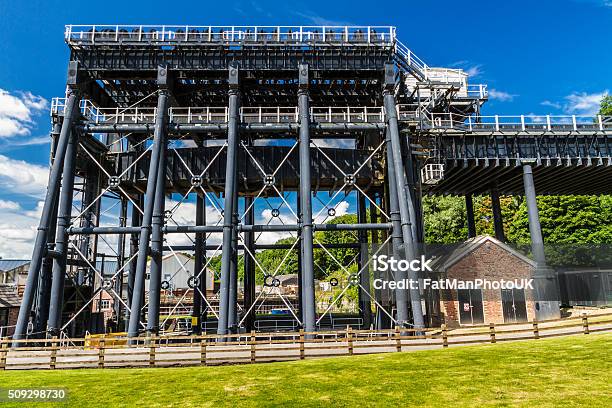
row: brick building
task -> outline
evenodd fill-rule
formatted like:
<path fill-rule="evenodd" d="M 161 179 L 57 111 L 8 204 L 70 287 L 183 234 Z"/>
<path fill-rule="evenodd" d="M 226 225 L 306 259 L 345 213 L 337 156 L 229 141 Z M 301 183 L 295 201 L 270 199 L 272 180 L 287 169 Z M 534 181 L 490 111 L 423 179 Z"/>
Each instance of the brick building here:
<path fill-rule="evenodd" d="M 14 330 L 14 326 L 16 323 L 20 305 L 20 299 L 17 293 L 17 287 L 14 285 L 0 284 L 0 338 L 3 337 L 12 336 Z"/>
<path fill-rule="evenodd" d="M 483 288 L 479 289 L 439 289 L 439 306 L 435 320 L 439 323 L 444 323 L 451 327 L 489 323 L 505 323 L 531 321 L 535 316 L 535 304 L 531 290 L 522 288 L 506 289 Z M 444 255 L 437 257 L 434 263 L 437 278 L 473 282 L 477 279 L 481 279 L 490 281 L 531 279 L 536 265 L 532 260 L 500 241 L 490 236 L 479 236 L 466 241 Z"/>

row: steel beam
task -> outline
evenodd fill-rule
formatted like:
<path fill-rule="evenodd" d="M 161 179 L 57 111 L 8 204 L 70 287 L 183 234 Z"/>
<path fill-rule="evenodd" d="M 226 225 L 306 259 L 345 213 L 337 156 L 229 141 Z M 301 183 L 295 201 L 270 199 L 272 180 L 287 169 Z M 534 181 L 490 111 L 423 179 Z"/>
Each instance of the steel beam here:
<path fill-rule="evenodd" d="M 127 306 L 125 312 L 125 325 L 124 330 L 127 330 L 127 326 L 130 319 L 131 300 L 132 300 L 137 263 L 139 238 L 139 234 L 142 222 L 142 214 L 137 210 L 136 206 L 132 205 L 131 214 L 131 227 L 135 231 L 130 234 L 130 248 L 129 255 L 131 260 L 127 269 L 128 275 L 126 291 L 126 302 Z M 136 201 L 138 207 L 143 208 L 144 204 L 144 196 L 140 193 Z"/>
<path fill-rule="evenodd" d="M 49 314 L 50 301 L 52 281 L 52 277 L 53 259 L 48 254 L 44 258 L 42 263 L 39 284 L 39 288 L 37 292 L 35 321 L 34 330 L 39 333 L 46 333 Z M 52 216 L 49 229 L 47 236 L 47 245 L 49 249 L 54 242 L 56 233 L 59 198 L 59 191 L 56 191 L 55 200 L 52 211 Z M 55 120 L 51 134 L 51 157 L 53 157 L 61 128 L 61 123 Z"/>
<path fill-rule="evenodd" d="M 531 241 L 531 246 L 534 259 L 536 263 L 536 269 L 534 275 L 534 279 L 536 302 L 536 318 L 540 320 L 560 318 L 559 299 L 559 290 L 557 284 L 557 279 L 553 272 L 547 267 L 538 209 L 537 207 L 536 192 L 533 178 L 532 167 L 529 162 L 525 162 L 522 166 L 526 201 L 528 213 L 529 228 Z"/>
<path fill-rule="evenodd" d="M 70 133 L 69 143 L 66 150 L 66 157 L 64 163 L 61 192 L 60 197 L 55 251 L 60 255 L 54 258 L 53 263 L 52 281 L 48 323 L 48 330 L 52 336 L 58 336 L 61 325 L 64 287 L 66 272 L 66 267 L 69 245 L 66 230 L 71 223 L 71 214 L 73 202 L 73 196 L 78 140 L 77 133 L 74 131 Z"/>
<path fill-rule="evenodd" d="M 230 280 L 230 294 L 228 316 L 228 330 L 232 333 L 236 333 L 238 329 L 237 325 L 238 321 L 237 305 L 238 279 L 237 265 L 238 263 L 238 214 L 238 194 L 237 191 L 234 195 L 233 214 L 232 225 L 233 223 L 231 246 Z"/>
<path fill-rule="evenodd" d="M 399 203 L 404 254 L 406 260 L 416 259 L 416 251 L 411 222 L 411 217 L 408 203 L 413 201 L 410 189 L 406 189 L 407 182 L 403 164 L 395 98 L 393 92 L 395 87 L 394 70 L 394 64 L 387 64 L 385 68 L 385 88 L 383 92 L 384 105 L 387 123 L 387 128 L 390 145 L 386 147 L 392 151 L 393 166 L 392 168 L 395 173 L 396 192 Z M 413 319 L 414 328 L 424 328 L 424 318 L 420 299 L 419 278 L 415 271 L 409 270 L 408 277 L 414 285 L 411 285 L 410 294 Z M 404 320 L 399 319 L 399 308 L 398 311 L 398 320 L 401 325 L 407 323 L 407 315 Z"/>
<path fill-rule="evenodd" d="M 117 247 L 117 265 L 115 273 L 119 272 L 115 278 L 114 287 L 115 292 L 120 298 L 122 295 L 124 269 L 123 268 L 125 260 L 125 249 L 126 235 L 120 234 L 118 238 Z M 122 331 L 120 324 L 122 322 L 123 306 L 122 302 L 117 299 L 115 299 L 113 306 L 117 327 L 117 331 Z M 119 220 L 120 226 L 125 227 L 127 223 L 127 219 L 128 201 L 125 197 L 121 197 L 120 202 L 121 200 L 120 218 Z"/>
<path fill-rule="evenodd" d="M 156 335 L 159 331 L 160 291 L 161 293 L 162 267 L 163 245 L 163 233 L 162 229 L 164 225 L 166 170 L 166 155 L 167 145 L 165 131 L 162 131 L 160 138 L 161 148 L 157 170 L 155 191 L 154 206 L 152 217 L 151 244 L 151 260 L 150 265 L 149 298 L 147 324 L 147 332 L 151 335 Z M 165 123 L 161 126 L 165 127 Z"/>
<path fill-rule="evenodd" d="M 403 256 L 402 249 L 402 226 L 399 205 L 399 197 L 397 193 L 398 184 L 396 181 L 396 174 L 393 159 L 393 154 L 391 144 L 390 131 L 386 131 L 387 141 L 386 149 L 387 163 L 387 168 L 386 170 L 388 191 L 387 198 L 389 201 L 389 215 L 392 226 L 391 235 L 392 254 L 395 259 L 399 259 Z M 396 320 L 401 324 L 407 323 L 409 319 L 409 314 L 408 305 L 409 297 L 406 290 L 396 289 L 395 294 L 397 315 Z M 406 272 L 402 270 L 393 271 L 392 278 L 396 281 L 400 281 L 405 280 L 407 276 Z"/>
<path fill-rule="evenodd" d="M 476 228 L 474 215 L 473 200 L 471 194 L 466 194 L 465 197 L 466 210 L 466 214 L 468 234 L 468 238 L 474 238 L 476 235 Z"/>
<path fill-rule="evenodd" d="M 24 338 L 26 334 L 32 305 L 38 284 L 40 270 L 43 258 L 46 250 L 47 238 L 55 202 L 55 197 L 60 186 L 61 175 L 64 165 L 64 160 L 72 131 L 72 127 L 78 113 L 79 102 L 80 98 L 76 89 L 72 89 L 72 93 L 68 98 L 65 109 L 65 115 L 61 130 L 53 163 L 51 167 L 48 185 L 40 221 L 34 245 L 34 247 L 18 317 L 13 338 L 17 340 Z"/>
<path fill-rule="evenodd" d="M 309 68 L 307 64 L 300 64 L 298 68 L 299 74 L 298 106 L 299 114 L 299 148 L 300 200 L 301 242 L 302 268 L 302 290 L 303 324 L 304 328 L 308 333 L 316 330 L 316 305 L 315 300 L 314 277 L 313 232 L 311 180 L 310 135 L 309 90 Z"/>
<path fill-rule="evenodd" d="M 491 193 L 492 209 L 494 225 L 495 235 L 498 240 L 502 242 L 506 242 L 503 225 L 503 220 L 500 201 L 498 188 L 495 186 L 491 188 Z"/>
<path fill-rule="evenodd" d="M 249 332 L 254 329 L 255 311 L 252 307 L 256 297 L 255 291 L 256 287 L 255 277 L 256 277 L 255 263 L 251 256 L 245 250 L 244 255 L 244 287 L 243 310 L 250 312 L 244 317 L 244 323 L 245 331 Z M 246 196 L 244 202 L 245 211 L 244 224 L 251 225 L 254 223 L 255 215 L 252 196 Z M 255 235 L 253 231 L 244 232 L 244 244 L 250 254 L 255 254 Z"/>
<path fill-rule="evenodd" d="M 151 150 L 151 158 L 149 168 L 143 218 L 139 238 L 137 265 L 135 273 L 133 293 L 130 308 L 130 316 L 128 328 L 128 337 L 137 337 L 139 333 L 141 311 L 143 304 L 144 289 L 147 258 L 149 250 L 149 242 L 151 231 L 151 226 L 155 199 L 156 181 L 160 159 L 162 153 L 166 119 L 168 103 L 168 95 L 166 91 L 160 90 L 158 98 L 157 110 L 158 114 L 156 120 L 153 143 Z"/>
<path fill-rule="evenodd" d="M 219 298 L 219 316 L 217 334 L 223 335 L 227 334 L 228 330 L 230 303 L 231 296 L 230 289 L 232 254 L 232 243 L 234 228 L 234 197 L 237 193 L 236 171 L 238 150 L 240 137 L 239 134 L 239 124 L 240 120 L 239 113 L 239 71 L 237 66 L 233 65 L 229 67 L 229 119 L 227 135 L 227 149 L 226 172 L 224 200 L 222 257 L 221 262 L 221 280 Z"/>
<path fill-rule="evenodd" d="M 368 231 L 364 230 L 357 231 L 360 245 L 359 254 L 359 260 L 358 267 L 361 272 L 359 276 L 360 282 L 360 286 L 358 294 L 359 300 L 359 308 L 364 328 L 369 329 L 372 321 L 371 302 L 369 291 L 370 291 L 370 275 L 368 247 Z M 357 213 L 358 222 L 362 222 L 365 223 L 367 219 L 366 200 L 365 196 L 359 193 L 357 203 L 358 206 Z"/>
<path fill-rule="evenodd" d="M 206 294 L 206 287 L 207 271 L 205 270 L 200 274 L 203 268 L 205 264 L 206 246 L 206 234 L 201 232 L 195 234 L 194 261 L 194 276 L 200 275 L 198 283 L 194 282 L 193 295 L 193 304 L 192 317 L 196 319 L 196 326 L 192 328 L 193 334 L 201 334 L 202 322 L 202 315 L 207 313 L 207 307 L 202 313 L 202 307 L 204 304 L 204 297 Z M 206 225 L 206 216 L 205 199 L 203 195 L 197 193 L 196 204 L 196 226 Z"/>

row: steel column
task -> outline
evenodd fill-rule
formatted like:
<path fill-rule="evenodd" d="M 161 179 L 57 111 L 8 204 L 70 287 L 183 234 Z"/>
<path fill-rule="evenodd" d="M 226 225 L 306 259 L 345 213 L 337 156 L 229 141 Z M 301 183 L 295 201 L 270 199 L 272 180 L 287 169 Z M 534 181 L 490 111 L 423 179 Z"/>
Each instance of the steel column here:
<path fill-rule="evenodd" d="M 358 237 L 360 244 L 358 269 L 362 271 L 359 276 L 361 286 L 358 293 L 359 301 L 359 308 L 364 328 L 369 329 L 372 321 L 371 305 L 371 301 L 369 293 L 370 289 L 370 274 L 368 250 L 368 231 L 364 230 L 358 230 Z M 364 194 L 359 194 L 357 202 L 358 207 L 357 212 L 358 223 L 363 223 L 367 222 L 366 200 Z"/>
<path fill-rule="evenodd" d="M 522 167 L 526 201 L 528 213 L 528 218 L 532 252 L 536 265 L 534 279 L 536 302 L 536 318 L 540 320 L 560 318 L 559 301 L 559 292 L 557 284 L 557 280 L 551 270 L 547 267 L 538 209 L 537 204 L 535 187 L 533 177 L 531 164 L 523 163 Z"/>
<path fill-rule="evenodd" d="M 66 230 L 71 224 L 71 213 L 73 202 L 73 196 L 78 140 L 76 132 L 72 131 L 70 136 L 65 158 L 61 192 L 60 198 L 55 250 L 59 255 L 55 257 L 53 261 L 52 280 L 48 324 L 48 330 L 53 337 L 59 335 L 59 330 L 61 326 L 64 287 L 66 272 L 66 266 L 69 246 L 68 237 Z"/>
<path fill-rule="evenodd" d="M 238 191 L 234 195 L 234 199 L 233 210 L 234 210 L 232 223 L 234 227 L 232 230 L 231 261 L 230 266 L 230 294 L 228 316 L 228 328 L 231 333 L 236 333 L 238 328 L 237 325 L 238 321 L 237 306 L 238 278 L 237 268 L 238 260 L 238 227 L 237 229 L 238 221 Z"/>
<path fill-rule="evenodd" d="M 135 273 L 133 294 L 130 306 L 130 316 L 128 328 L 128 337 L 138 337 L 139 331 L 141 310 L 143 303 L 144 289 L 147 258 L 149 251 L 149 243 L 155 198 L 156 182 L 160 158 L 162 154 L 164 136 L 167 112 L 168 98 L 167 91 L 161 90 L 158 97 L 157 113 L 154 134 L 153 145 L 151 149 L 151 156 L 149 168 L 146 193 L 146 197 L 139 239 L 137 264 Z"/>
<path fill-rule="evenodd" d="M 255 291 L 256 287 L 255 276 L 256 276 L 255 263 L 251 256 L 245 251 L 244 256 L 244 288 L 243 309 L 249 312 L 244 319 L 245 331 L 249 332 L 254 329 L 255 310 L 250 310 L 253 303 L 255 301 L 256 295 Z M 251 206 L 253 202 L 253 197 L 249 196 L 246 196 L 244 201 L 245 211 L 244 223 L 247 225 L 254 225 L 254 208 Z M 251 254 L 255 254 L 255 235 L 253 231 L 244 232 L 244 244 L 245 246 Z"/>
<path fill-rule="evenodd" d="M 117 266 L 115 272 L 116 274 L 121 268 L 121 272 L 115 277 L 114 289 L 115 293 L 120 297 L 122 296 L 123 281 L 124 269 L 123 268 L 125 260 L 125 248 L 126 234 L 120 234 L 118 238 L 117 249 Z M 128 200 L 122 196 L 121 200 L 120 219 L 120 226 L 124 228 L 127 224 L 127 218 Z M 123 304 L 116 298 L 113 307 L 114 305 L 114 311 L 116 322 L 118 332 L 124 329 L 119 327 L 122 320 L 122 308 Z"/>
<path fill-rule="evenodd" d="M 52 277 L 53 259 L 47 254 L 43 260 L 39 282 L 39 288 L 37 292 L 35 321 L 34 330 L 40 333 L 47 331 L 47 325 L 49 314 L 50 300 L 52 281 Z M 59 196 L 59 191 L 56 191 L 49 229 L 47 236 L 47 245 L 48 247 L 54 243 L 56 233 Z M 53 159 L 59 134 L 61 130 L 61 124 L 58 122 L 54 122 L 51 134 L 51 157 Z"/>
<path fill-rule="evenodd" d="M 161 134 L 160 140 L 161 148 L 159 159 L 159 164 L 157 169 L 155 193 L 154 206 L 152 217 L 151 244 L 151 260 L 150 267 L 149 298 L 147 324 L 147 329 L 148 333 L 154 335 L 159 332 L 160 292 L 161 290 L 162 266 L 163 244 L 163 234 L 162 229 L 164 225 L 165 196 L 166 172 L 166 150 L 167 146 L 165 130 Z M 161 126 L 165 127 L 165 123 Z"/>
<path fill-rule="evenodd" d="M 42 261 L 46 251 L 47 237 L 54 206 L 55 202 L 55 197 L 60 185 L 61 175 L 64 165 L 64 160 L 72 131 L 73 123 L 78 113 L 79 103 L 80 99 L 76 90 L 73 90 L 66 103 L 64 121 L 61 129 L 54 161 L 51 167 L 48 186 L 43 207 L 27 278 L 26 285 L 23 295 L 13 339 L 17 340 L 22 339 L 26 334 L 28 324 L 33 301 L 36 293 Z"/>
<path fill-rule="evenodd" d="M 403 164 L 396 106 L 395 99 L 393 92 L 395 85 L 393 64 L 387 64 L 385 67 L 385 88 L 383 92 L 384 103 L 388 134 L 390 142 L 387 148 L 391 148 L 393 161 L 393 168 L 395 175 L 396 192 L 399 206 L 402 231 L 404 254 L 407 260 L 411 260 L 416 258 L 416 252 L 414 239 L 412 231 L 410 211 L 409 210 L 409 202 L 413 201 L 410 189 L 406 189 L 407 182 Z M 408 277 L 413 284 L 410 289 L 410 294 L 413 319 L 413 323 L 416 328 L 420 328 L 424 327 L 424 319 L 421 305 L 418 275 L 415 271 L 409 270 Z M 401 325 L 407 321 L 399 319 L 399 309 L 398 311 L 398 319 Z"/>
<path fill-rule="evenodd" d="M 495 185 L 491 190 L 492 209 L 494 225 L 495 235 L 497 239 L 503 242 L 506 242 L 503 226 L 503 220 L 500 201 L 498 188 Z"/>
<path fill-rule="evenodd" d="M 134 283 L 136 273 L 138 248 L 139 238 L 138 233 L 132 233 L 130 236 L 130 249 L 129 256 L 131 260 L 128 268 L 128 276 L 126 288 L 126 301 L 127 307 L 125 311 L 125 326 L 124 330 L 127 330 L 127 325 L 129 321 L 132 296 L 133 295 Z M 137 226 L 139 232 L 142 222 L 142 214 L 137 210 L 136 206 L 132 205 L 131 216 L 131 227 L 136 228 Z M 140 193 L 135 201 L 140 208 L 143 208 L 144 204 L 144 196 Z"/>
<path fill-rule="evenodd" d="M 466 194 L 465 198 L 466 210 L 466 214 L 468 234 L 468 238 L 474 238 L 476 235 L 476 230 L 474 214 L 473 201 L 471 194 Z"/>
<path fill-rule="evenodd" d="M 398 184 L 396 180 L 396 174 L 393 159 L 393 154 L 390 136 L 390 131 L 386 131 L 387 141 L 386 149 L 387 165 L 387 179 L 389 207 L 389 214 L 390 220 L 393 226 L 391 233 L 392 254 L 395 259 L 399 259 L 403 256 L 402 251 L 402 227 L 400 210 L 399 205 L 399 197 L 397 193 Z M 409 299 L 407 290 L 396 289 L 395 293 L 397 316 L 397 321 L 401 324 L 405 324 L 409 319 L 408 303 Z M 396 281 L 401 281 L 407 278 L 406 272 L 402 270 L 391 271 L 391 277 Z M 386 275 L 389 276 L 389 271 Z"/>
<path fill-rule="evenodd" d="M 240 121 L 239 110 L 239 74 L 237 66 L 230 66 L 229 71 L 229 109 L 228 114 L 227 149 L 226 172 L 224 200 L 222 257 L 221 262 L 221 280 L 219 298 L 219 316 L 217 334 L 227 334 L 228 330 L 230 303 L 231 294 L 230 289 L 232 254 L 232 244 L 234 225 L 234 196 L 237 192 L 236 173 L 238 149 L 239 145 L 239 134 L 238 130 Z"/>
<path fill-rule="evenodd" d="M 311 180 L 310 135 L 310 116 L 308 87 L 309 83 L 308 64 L 299 64 L 299 87 L 298 94 L 299 126 L 299 137 L 300 211 L 301 230 L 302 280 L 302 288 L 303 323 L 305 331 L 310 332 L 316 330 L 316 305 L 315 300 L 314 277 L 313 232 Z"/>
<path fill-rule="evenodd" d="M 205 244 L 205 233 L 200 232 L 195 234 L 194 261 L 194 277 L 199 275 L 199 281 L 194 282 L 193 295 L 193 304 L 192 317 L 196 319 L 196 327 L 191 327 L 194 334 L 201 334 L 202 322 L 202 307 L 204 303 L 203 297 L 206 293 L 206 285 L 207 271 L 205 270 L 200 274 L 205 264 L 204 260 L 206 251 Z M 196 203 L 196 225 L 206 225 L 205 200 L 203 195 L 197 194 Z M 207 313 L 207 309 L 205 306 L 204 313 Z"/>

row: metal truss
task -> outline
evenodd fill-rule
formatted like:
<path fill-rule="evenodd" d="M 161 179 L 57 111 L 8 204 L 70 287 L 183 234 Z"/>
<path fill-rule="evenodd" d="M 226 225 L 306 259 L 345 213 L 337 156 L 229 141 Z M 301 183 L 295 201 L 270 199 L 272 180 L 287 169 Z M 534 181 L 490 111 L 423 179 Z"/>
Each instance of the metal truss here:
<path fill-rule="evenodd" d="M 141 334 L 153 335 L 168 330 L 173 315 L 190 316 L 193 322 L 192 333 L 215 329 L 219 334 L 280 328 L 283 324 L 310 332 L 332 326 L 339 320 L 357 326 L 424 328 L 426 311 L 421 306 L 425 294 L 418 289 L 390 291 L 372 290 L 371 259 L 380 252 L 410 260 L 423 254 L 421 193 L 473 194 L 494 189 L 494 194 L 524 194 L 527 199 L 533 252 L 540 270 L 546 271 L 534 186 L 544 192 L 610 192 L 612 120 L 608 117 L 484 116 L 479 110 L 487 98 L 486 85 L 468 84 L 464 72 L 430 67 L 397 39 L 394 27 L 307 27 L 119 26 L 66 26 L 65 39 L 71 50 L 66 97 L 52 100 L 53 150 L 49 182 L 14 340 L 28 336 L 64 336 L 101 328 L 87 325 L 102 317 L 94 305 L 101 295 L 113 298 L 112 322 L 135 342 Z M 164 254 L 179 265 L 172 275 L 189 275 L 189 287 L 176 291 L 162 275 Z M 279 278 L 289 272 L 297 272 L 297 294 L 285 293 Z M 341 203 L 356 212 L 357 223 L 327 222 L 341 214 Z M 269 249 L 280 251 L 280 261 L 272 267 L 262 263 L 259 252 Z M 315 276 L 331 286 L 332 299 L 323 303 Z M 555 315 L 554 305 L 544 305 L 539 318 Z M 341 233 L 347 242 L 326 242 L 323 237 Z M 207 292 L 206 281 L 211 272 L 219 287 Z M 271 307 L 285 309 L 285 319 L 267 313 Z M 357 290 L 356 308 L 345 300 L 352 289 Z M 182 259 L 179 253 L 193 254 L 194 270 Z M 389 279 L 419 278 L 398 272 Z M 323 261 L 338 273 L 329 277 Z M 422 181 L 420 169 L 431 166 Z M 350 254 L 339 258 L 337 250 Z"/>

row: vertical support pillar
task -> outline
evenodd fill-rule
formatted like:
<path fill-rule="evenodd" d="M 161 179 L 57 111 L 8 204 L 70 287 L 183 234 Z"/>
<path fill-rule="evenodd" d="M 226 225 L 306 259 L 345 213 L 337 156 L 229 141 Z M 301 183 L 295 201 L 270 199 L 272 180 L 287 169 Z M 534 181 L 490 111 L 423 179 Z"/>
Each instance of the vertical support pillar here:
<path fill-rule="evenodd" d="M 39 286 L 36 303 L 35 332 L 46 332 L 49 313 L 51 288 L 52 284 L 52 275 L 53 259 L 47 255 L 43 260 L 39 282 Z M 47 236 L 47 248 L 54 244 L 56 232 L 59 199 L 59 191 L 56 191 L 49 229 Z M 51 134 L 52 140 L 51 145 L 51 153 L 50 158 L 54 157 L 59 134 L 61 130 L 61 123 L 54 122 Z"/>
<path fill-rule="evenodd" d="M 139 332 L 141 309 L 143 305 L 144 288 L 147 258 L 149 250 L 149 243 L 155 198 L 155 194 L 160 157 L 162 153 L 167 111 L 168 99 L 168 94 L 164 89 L 159 92 L 153 143 L 149 168 L 143 217 L 140 230 L 138 249 L 138 255 L 134 281 L 134 286 L 131 304 L 130 305 L 130 316 L 128 328 L 128 337 L 137 337 Z"/>
<path fill-rule="evenodd" d="M 386 153 L 387 165 L 387 179 L 389 207 L 389 215 L 392 226 L 391 236 L 392 252 L 393 257 L 398 261 L 403 256 L 402 251 L 402 228 L 397 190 L 397 186 L 395 168 L 393 162 L 393 154 L 389 129 L 386 133 L 387 137 Z M 396 318 L 399 324 L 403 324 L 409 321 L 408 301 L 409 299 L 407 290 L 403 289 L 395 289 L 395 295 L 397 315 Z M 407 275 L 405 271 L 401 270 L 390 271 L 394 280 L 399 282 L 406 279 Z"/>
<path fill-rule="evenodd" d="M 299 136 L 300 200 L 301 242 L 302 264 L 302 291 L 303 323 L 305 331 L 310 332 L 316 330 L 316 309 L 314 283 L 314 268 L 312 214 L 311 175 L 310 141 L 309 84 L 309 70 L 308 65 L 303 63 L 298 66 L 299 74 L 298 107 L 299 113 Z"/>
<path fill-rule="evenodd" d="M 192 315 L 196 322 L 196 326 L 192 328 L 193 334 L 199 335 L 202 331 L 202 315 L 208 311 L 205 307 L 203 314 L 202 309 L 204 302 L 204 297 L 206 293 L 206 287 L 207 271 L 202 271 L 205 264 L 204 260 L 206 251 L 205 246 L 205 233 L 195 233 L 195 242 L 194 277 L 199 275 L 199 279 L 194 283 L 193 296 L 194 301 Z M 201 226 L 206 224 L 205 199 L 203 195 L 197 194 L 196 203 L 196 226 Z"/>
<path fill-rule="evenodd" d="M 149 287 L 149 298 L 147 324 L 147 332 L 151 335 L 156 335 L 159 331 L 160 292 L 161 290 L 162 265 L 163 245 L 163 234 L 162 230 L 164 223 L 165 197 L 166 171 L 166 150 L 167 146 L 166 135 L 166 121 L 162 123 L 163 129 L 161 133 L 160 140 L 161 147 L 157 171 L 153 214 L 152 214 L 150 278 Z"/>
<path fill-rule="evenodd" d="M 474 238 L 476 235 L 476 228 L 474 215 L 473 200 L 471 194 L 466 194 L 465 198 L 466 208 L 466 214 L 468 233 L 468 238 Z"/>
<path fill-rule="evenodd" d="M 499 193 L 497 186 L 494 186 L 491 190 L 492 209 L 493 215 L 495 235 L 498 240 L 504 242 L 506 241 L 503 226 L 503 221 L 500 202 Z"/>
<path fill-rule="evenodd" d="M 64 164 L 64 173 L 62 179 L 62 185 L 59 206 L 58 224 L 56 234 L 56 244 L 55 249 L 59 255 L 53 259 L 52 279 L 48 325 L 48 330 L 52 336 L 58 336 L 61 325 L 64 287 L 68 252 L 68 238 L 67 229 L 71 223 L 71 214 L 73 199 L 74 180 L 76 165 L 77 146 L 78 140 L 76 132 L 72 131 L 70 135 L 69 142 L 66 151 L 66 156 Z"/>
<path fill-rule="evenodd" d="M 551 270 L 547 267 L 538 209 L 537 204 L 535 187 L 533 179 L 532 167 L 530 162 L 522 162 L 523 177 L 528 215 L 529 228 L 531 240 L 531 246 L 534 259 L 536 263 L 536 269 L 534 275 L 534 280 L 536 303 L 536 319 L 540 320 L 555 319 L 560 317 L 559 300 L 559 290 L 557 284 L 557 280 Z"/>
<path fill-rule="evenodd" d="M 238 223 L 238 191 L 234 194 L 233 215 L 232 223 L 233 225 L 232 236 L 230 274 L 230 293 L 228 317 L 228 326 L 230 333 L 237 333 L 238 327 L 237 303 L 238 283 L 238 275 L 237 271 L 238 257 L 238 231 L 237 227 Z M 236 184 L 236 188 L 239 189 L 238 184 Z"/>
<path fill-rule="evenodd" d="M 123 267 L 125 260 L 125 248 L 126 234 L 120 234 L 118 238 L 117 249 L 117 266 L 115 272 L 116 273 Z M 121 198 L 120 221 L 120 227 L 126 227 L 127 223 L 127 218 L 128 200 L 124 197 Z M 120 332 L 120 324 L 122 320 L 122 302 L 115 300 L 114 305 L 114 312 L 116 324 L 116 330 Z M 114 290 L 117 295 L 121 297 L 123 285 L 123 269 L 116 277 L 114 285 Z"/>
<path fill-rule="evenodd" d="M 126 301 L 127 307 L 125 311 L 125 324 L 124 331 L 126 331 L 130 316 L 130 311 L 137 265 L 137 260 L 139 237 L 139 233 L 132 233 L 130 237 L 130 264 L 127 269 L 128 278 L 126 288 Z M 138 211 L 134 205 L 132 205 L 131 216 L 131 227 L 140 227 L 142 224 L 142 214 Z M 140 208 L 144 208 L 144 195 L 139 194 L 135 201 Z"/>
<path fill-rule="evenodd" d="M 370 286 L 370 270 L 369 266 L 365 267 L 368 263 L 368 231 L 364 230 L 358 230 L 358 238 L 360 243 L 359 262 L 359 270 L 364 269 L 359 276 L 361 286 L 358 293 L 360 314 L 363 322 L 363 328 L 369 329 L 372 321 L 371 302 L 369 294 Z M 358 194 L 358 202 L 357 200 L 358 209 L 357 213 L 358 223 L 367 223 L 367 215 L 365 197 L 363 194 Z"/>
<path fill-rule="evenodd" d="M 79 104 L 79 98 L 77 89 L 72 87 L 72 92 L 67 99 L 65 110 L 65 115 L 58 142 L 54 161 L 51 167 L 48 186 L 46 194 L 29 269 L 13 339 L 18 340 L 23 338 L 26 334 L 32 305 L 37 288 L 42 261 L 45 254 L 48 234 L 56 194 L 60 186 L 61 174 L 73 124 L 78 114 Z M 77 69 L 71 65 L 69 71 L 69 83 L 71 74 L 76 77 L 76 71 L 72 74 L 70 69 Z"/>
<path fill-rule="evenodd" d="M 223 241 L 222 246 L 221 275 L 221 279 L 219 299 L 219 318 L 217 332 L 220 336 L 228 333 L 228 328 L 230 305 L 230 288 L 232 255 L 232 242 L 234 226 L 234 195 L 237 194 L 236 171 L 239 142 L 239 70 L 236 65 L 229 66 L 229 102 L 228 123 L 226 171 L 224 201 Z"/>
<path fill-rule="evenodd" d="M 409 202 L 414 202 L 410 189 L 406 189 L 407 182 L 402 161 L 401 146 L 395 99 L 393 92 L 395 87 L 394 64 L 385 64 L 385 88 L 383 93 L 388 135 L 390 144 L 387 148 L 391 148 L 392 154 L 393 164 L 392 168 L 395 173 L 396 195 L 396 199 L 399 205 L 404 253 L 405 259 L 410 260 L 415 259 L 416 253 L 409 208 Z M 420 293 L 418 275 L 415 271 L 409 270 L 408 277 L 412 284 L 410 290 L 411 303 L 414 328 L 424 328 L 424 320 L 420 297 Z M 401 324 L 406 322 L 399 319 L 399 308 L 398 310 L 398 321 Z M 410 150 L 406 153 L 411 154 Z"/>
<path fill-rule="evenodd" d="M 255 278 L 255 264 L 253 259 L 244 251 L 244 300 L 243 307 L 245 311 L 249 311 L 255 300 L 255 291 L 256 287 Z M 247 196 L 244 203 L 246 213 L 244 219 L 245 221 L 245 225 L 254 225 L 254 208 L 249 208 L 253 202 L 253 197 Z M 255 235 L 253 231 L 244 232 L 244 244 L 250 253 L 254 254 L 255 250 L 254 246 L 255 242 Z M 249 332 L 254 329 L 255 312 L 254 307 L 244 319 L 245 323 L 245 331 Z"/>

